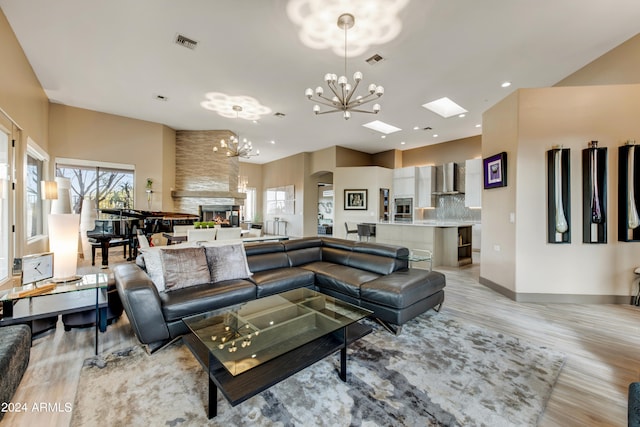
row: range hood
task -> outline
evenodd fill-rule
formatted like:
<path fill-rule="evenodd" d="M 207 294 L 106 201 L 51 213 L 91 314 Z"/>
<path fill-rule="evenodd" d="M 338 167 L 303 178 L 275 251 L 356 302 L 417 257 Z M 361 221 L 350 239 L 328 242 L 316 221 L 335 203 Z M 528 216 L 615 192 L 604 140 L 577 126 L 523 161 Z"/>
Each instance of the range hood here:
<path fill-rule="evenodd" d="M 436 191 L 432 194 L 441 195 L 459 194 L 459 181 L 458 168 L 457 164 L 453 162 L 449 162 L 437 167 L 436 170 Z"/>

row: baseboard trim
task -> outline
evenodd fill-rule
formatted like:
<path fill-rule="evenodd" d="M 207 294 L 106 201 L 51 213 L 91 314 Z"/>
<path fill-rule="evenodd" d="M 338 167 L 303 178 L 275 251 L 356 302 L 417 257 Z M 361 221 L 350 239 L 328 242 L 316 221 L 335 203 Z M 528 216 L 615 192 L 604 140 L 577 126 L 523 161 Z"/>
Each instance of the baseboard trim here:
<path fill-rule="evenodd" d="M 516 302 L 531 303 L 560 303 L 583 304 L 631 304 L 633 296 L 615 295 L 591 295 L 569 294 L 554 294 L 532 293 L 517 293 L 481 276 L 479 277 L 479 283 L 508 298 Z"/>

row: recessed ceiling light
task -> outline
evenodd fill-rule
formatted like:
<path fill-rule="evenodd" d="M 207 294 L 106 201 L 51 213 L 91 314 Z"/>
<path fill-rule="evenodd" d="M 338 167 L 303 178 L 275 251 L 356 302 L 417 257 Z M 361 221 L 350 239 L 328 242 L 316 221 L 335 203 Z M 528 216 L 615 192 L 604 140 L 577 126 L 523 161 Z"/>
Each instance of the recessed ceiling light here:
<path fill-rule="evenodd" d="M 511 82 L 506 81 L 502 83 L 501 86 L 503 88 L 505 88 L 511 86 Z"/>
<path fill-rule="evenodd" d="M 414 125 L 413 130 L 418 130 L 421 128 L 419 126 L 415 126 Z"/>
<path fill-rule="evenodd" d="M 468 112 L 468 111 L 447 97 L 444 97 L 422 105 L 422 106 L 427 109 L 445 118 L 449 118 L 450 117 Z"/>
<path fill-rule="evenodd" d="M 479 124 L 476 124 L 475 127 L 477 128 L 479 128 L 483 125 Z"/>
<path fill-rule="evenodd" d="M 253 120 L 252 123 L 254 124 L 258 124 L 258 120 Z"/>
<path fill-rule="evenodd" d="M 433 134 L 433 136 L 434 138 L 440 136 L 437 134 Z"/>
<path fill-rule="evenodd" d="M 385 134 L 390 134 L 402 130 L 402 129 L 378 120 L 376 120 L 371 122 L 361 125 L 368 128 Z"/>
<path fill-rule="evenodd" d="M 275 141 L 273 140 L 270 141 L 271 144 L 275 144 Z"/>
<path fill-rule="evenodd" d="M 400 141 L 402 142 L 399 144 L 404 145 L 407 143 L 405 141 Z"/>
<path fill-rule="evenodd" d="M 466 117 L 466 114 L 462 114 L 458 115 L 459 118 L 463 118 Z"/>
<path fill-rule="evenodd" d="M 386 137 L 386 135 L 382 135 L 381 138 L 381 139 L 385 139 Z"/>

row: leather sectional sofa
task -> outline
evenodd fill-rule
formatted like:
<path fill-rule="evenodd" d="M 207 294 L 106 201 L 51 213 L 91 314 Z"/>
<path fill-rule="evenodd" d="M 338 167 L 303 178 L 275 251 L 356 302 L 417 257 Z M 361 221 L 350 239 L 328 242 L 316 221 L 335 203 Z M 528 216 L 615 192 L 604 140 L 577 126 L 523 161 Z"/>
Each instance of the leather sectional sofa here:
<path fill-rule="evenodd" d="M 408 268 L 409 249 L 397 246 L 324 237 L 245 244 L 246 264 L 250 273 L 226 280 L 210 281 L 186 287 L 179 287 L 169 290 L 159 290 L 151 278 L 153 271 L 145 272 L 151 268 L 149 253 L 144 267 L 131 263 L 115 265 L 114 270 L 116 285 L 126 313 L 137 338 L 152 350 L 188 332 L 181 319 L 188 316 L 225 307 L 296 288 L 307 287 L 374 311 L 373 315 L 392 331 L 399 333 L 402 324 L 432 308 L 439 309 L 444 299 L 445 276 L 439 272 Z M 164 275 L 170 274 L 166 266 L 181 262 L 175 245 L 164 250 Z M 211 248 L 205 246 L 207 265 L 211 272 L 210 278 L 218 277 L 214 270 L 216 265 L 224 265 L 225 261 L 209 257 Z M 185 263 L 192 259 L 183 258 Z"/>

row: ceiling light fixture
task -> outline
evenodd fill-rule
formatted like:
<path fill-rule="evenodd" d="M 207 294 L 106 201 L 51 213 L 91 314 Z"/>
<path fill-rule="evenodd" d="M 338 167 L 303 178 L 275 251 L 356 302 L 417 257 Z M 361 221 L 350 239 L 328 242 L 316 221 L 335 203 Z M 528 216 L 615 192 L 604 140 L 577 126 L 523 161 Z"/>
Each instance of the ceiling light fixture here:
<path fill-rule="evenodd" d="M 376 99 L 381 97 L 384 93 L 384 88 L 375 84 L 371 84 L 367 87 L 369 93 L 364 96 L 359 95 L 352 99 L 355 92 L 359 84 L 363 80 L 363 75 L 360 71 L 356 71 L 353 76 L 355 83 L 353 87 L 348 81 L 346 76 L 347 72 L 347 30 L 353 26 L 355 22 L 354 16 L 348 13 L 339 16 L 337 23 L 338 27 L 344 30 L 344 41 L 345 45 L 344 56 L 344 74 L 339 77 L 335 74 L 331 73 L 327 73 L 324 77 L 325 82 L 334 95 L 332 98 L 325 97 L 323 87 L 319 86 L 315 89 L 316 98 L 314 98 L 314 90 L 310 88 L 305 89 L 305 96 L 312 101 L 332 108 L 326 111 L 321 111 L 319 104 L 314 105 L 313 110 L 316 115 L 342 111 L 344 119 L 347 120 L 351 117 L 351 112 L 359 112 L 373 114 L 377 114 L 380 110 L 380 104 L 374 104 L 371 111 L 360 109 L 359 107 Z"/>
<path fill-rule="evenodd" d="M 205 94 L 206 100 L 201 102 L 201 106 L 206 109 L 217 112 L 220 116 L 228 118 L 239 118 L 247 120 L 259 120 L 264 115 L 270 114 L 272 110 L 270 108 L 260 104 L 255 98 L 248 96 L 233 96 L 217 92 L 210 92 Z M 240 112 L 234 108 L 241 105 Z"/>
<path fill-rule="evenodd" d="M 510 86 L 511 86 L 511 82 L 507 81 L 506 81 L 501 84 L 502 89 L 503 88 L 506 88 Z"/>
<path fill-rule="evenodd" d="M 232 135 L 227 143 L 224 139 L 220 140 L 220 148 L 225 149 L 227 157 L 235 157 L 248 158 L 260 155 L 260 151 L 253 152 L 252 142 L 244 138 L 241 144 L 239 138 L 234 135 Z M 238 117 L 243 110 L 241 106 L 235 104 L 232 108 L 236 113 Z M 219 147 L 214 145 L 213 150 L 214 152 L 218 152 Z"/>

